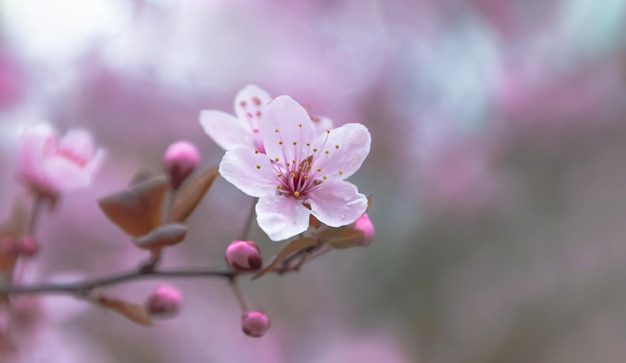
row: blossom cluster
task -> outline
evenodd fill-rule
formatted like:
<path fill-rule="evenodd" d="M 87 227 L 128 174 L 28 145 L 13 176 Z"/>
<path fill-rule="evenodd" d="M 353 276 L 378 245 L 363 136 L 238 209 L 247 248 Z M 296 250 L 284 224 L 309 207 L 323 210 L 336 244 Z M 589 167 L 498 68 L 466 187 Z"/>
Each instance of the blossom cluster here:
<path fill-rule="evenodd" d="M 366 127 L 357 123 L 348 123 L 335 128 L 329 118 L 309 115 L 306 109 L 289 96 L 272 97 L 258 86 L 250 85 L 243 88 L 235 98 L 235 116 L 219 111 L 201 111 L 199 124 L 217 144 L 226 150 L 219 166 L 196 172 L 200 159 L 198 148 L 188 141 L 176 141 L 164 151 L 162 161 L 166 176 L 138 174 L 128 187 L 98 200 L 101 211 L 127 235 L 136 247 L 149 253 L 150 257 L 128 272 L 72 284 L 29 287 L 37 293 L 60 292 L 73 294 L 89 302 L 114 311 L 141 325 L 153 325 L 153 319 L 170 317 L 179 313 L 185 299 L 182 293 L 173 285 L 158 285 L 141 306 L 101 292 L 99 287 L 155 275 L 159 277 L 206 276 L 227 278 L 242 310 L 241 330 L 250 337 L 262 337 L 270 328 L 270 320 L 262 310 L 249 308 L 237 284 L 237 276 L 254 273 L 253 278 L 258 278 L 269 272 L 282 273 L 299 270 L 303 264 L 331 250 L 368 245 L 374 237 L 374 227 L 367 214 L 371 201 L 346 179 L 359 169 L 370 151 L 371 135 Z M 17 203 L 10 220 L 0 227 L 0 272 L 9 277 L 11 285 L 0 285 L 0 313 L 6 305 L 5 294 L 28 290 L 20 287 L 19 277 L 14 274 L 19 261 L 36 256 L 39 248 L 35 222 L 43 204 L 54 205 L 62 193 L 88 186 L 105 157 L 105 150 L 97 147 L 90 133 L 79 129 L 70 130 L 62 137 L 47 123 L 22 128 L 19 135 L 20 145 L 18 179 L 30 193 L 33 203 L 29 217 L 23 204 Z M 189 228 L 185 222 L 219 175 L 248 195 L 259 199 L 254 208 L 258 226 L 274 241 L 291 240 L 266 265 L 255 241 L 247 240 L 247 225 L 241 238 L 235 239 L 225 248 L 226 269 L 168 271 L 160 266 L 162 254 L 170 247 L 184 241 Z"/>

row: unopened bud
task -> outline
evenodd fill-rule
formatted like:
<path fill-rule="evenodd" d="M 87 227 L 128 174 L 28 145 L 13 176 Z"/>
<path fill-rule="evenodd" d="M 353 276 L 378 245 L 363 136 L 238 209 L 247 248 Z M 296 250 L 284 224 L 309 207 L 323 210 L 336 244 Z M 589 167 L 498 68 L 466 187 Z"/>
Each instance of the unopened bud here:
<path fill-rule="evenodd" d="M 195 145 L 187 141 L 179 141 L 170 145 L 165 152 L 163 159 L 164 166 L 169 174 L 173 189 L 177 189 L 193 171 L 199 162 L 199 151 Z"/>
<path fill-rule="evenodd" d="M 237 270 L 257 270 L 262 267 L 263 262 L 260 253 L 260 251 L 256 244 L 252 241 L 246 241 L 234 240 L 227 248 L 225 258 L 228 265 Z"/>
<path fill-rule="evenodd" d="M 37 240 L 32 236 L 25 236 L 21 238 L 15 246 L 16 253 L 22 255 L 30 257 L 35 255 L 39 251 Z"/>
<path fill-rule="evenodd" d="M 366 213 L 361 216 L 354 224 L 354 228 L 363 232 L 364 234 L 363 240 L 359 245 L 366 246 L 371 244 L 374 238 L 375 234 L 375 229 L 373 224 Z"/>
<path fill-rule="evenodd" d="M 260 311 L 249 311 L 243 315 L 242 320 L 242 330 L 247 336 L 254 337 L 261 337 L 266 333 L 270 326 L 270 321 L 266 314 Z"/>
<path fill-rule="evenodd" d="M 161 285 L 152 292 L 145 304 L 145 306 L 149 314 L 153 317 L 164 318 L 173 316 L 177 314 L 183 302 L 183 294 L 176 288 L 169 285 Z"/>

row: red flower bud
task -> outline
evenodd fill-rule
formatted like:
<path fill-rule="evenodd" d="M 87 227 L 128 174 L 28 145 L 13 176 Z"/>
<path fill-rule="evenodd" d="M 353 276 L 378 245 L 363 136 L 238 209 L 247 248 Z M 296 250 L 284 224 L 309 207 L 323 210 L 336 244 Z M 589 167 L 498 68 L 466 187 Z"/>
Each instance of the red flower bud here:
<path fill-rule="evenodd" d="M 369 245 L 373 241 L 375 234 L 375 229 L 373 224 L 366 213 L 361 216 L 354 224 L 354 228 L 363 232 L 364 236 L 363 240 L 359 245 L 365 246 Z"/>
<path fill-rule="evenodd" d="M 254 337 L 261 337 L 266 333 L 270 326 L 270 321 L 266 314 L 262 312 L 258 311 L 249 311 L 243 315 L 242 320 L 242 330 L 247 336 Z"/>
<path fill-rule="evenodd" d="M 172 188 L 177 189 L 193 171 L 199 162 L 199 152 L 195 145 L 187 141 L 179 141 L 170 145 L 164 154 L 163 161 L 165 168 L 169 174 L 172 184 Z"/>
<path fill-rule="evenodd" d="M 243 241 L 235 240 L 227 247 L 225 259 L 228 265 L 237 270 L 257 270 L 262 267 L 263 262 L 260 254 L 260 250 L 253 241 Z"/>
<path fill-rule="evenodd" d="M 149 314 L 153 317 L 170 317 L 178 313 L 183 302 L 183 294 L 176 288 L 169 285 L 161 285 L 152 292 L 145 304 L 145 306 Z"/>

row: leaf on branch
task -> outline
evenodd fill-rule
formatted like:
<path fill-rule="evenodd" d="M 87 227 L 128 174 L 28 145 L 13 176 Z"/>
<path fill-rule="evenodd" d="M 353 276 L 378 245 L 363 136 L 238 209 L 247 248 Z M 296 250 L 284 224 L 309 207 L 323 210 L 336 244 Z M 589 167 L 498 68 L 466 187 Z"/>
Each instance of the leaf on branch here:
<path fill-rule="evenodd" d="M 352 227 L 345 227 L 347 228 L 342 228 L 329 239 L 322 241 L 326 244 L 334 248 L 339 249 L 343 249 L 352 247 L 361 246 L 363 243 L 365 235 L 363 231 L 356 229 Z"/>
<path fill-rule="evenodd" d="M 106 296 L 98 296 L 94 302 L 100 306 L 110 309 L 124 316 L 135 323 L 145 326 L 149 326 L 153 325 L 153 321 L 144 306 L 118 299 Z"/>
<path fill-rule="evenodd" d="M 204 170 L 196 175 L 188 182 L 187 182 L 177 194 L 173 203 L 171 212 L 168 219 L 169 222 L 184 222 L 191 214 L 207 192 L 219 174 L 217 167 L 213 167 Z"/>
<path fill-rule="evenodd" d="M 127 189 L 102 198 L 98 202 L 100 207 L 106 216 L 114 223 L 127 233 L 135 237 L 143 236 L 151 231 L 160 224 L 161 211 L 164 197 L 170 186 L 168 179 L 164 176 L 160 176 L 134 184 Z"/>
<path fill-rule="evenodd" d="M 278 266 L 289 257 L 294 254 L 312 247 L 318 245 L 319 242 L 313 238 L 308 237 L 294 240 L 288 243 L 284 248 L 280 250 L 268 265 L 253 276 L 252 279 L 257 279 L 269 272 Z"/>
<path fill-rule="evenodd" d="M 151 171 L 145 170 L 140 170 L 134 175 L 129 184 L 129 186 L 135 185 L 142 182 L 146 181 L 156 176 Z"/>
<path fill-rule="evenodd" d="M 154 229 L 147 234 L 143 236 L 133 239 L 133 242 L 137 247 L 145 249 L 153 249 L 176 244 L 180 242 L 185 238 L 188 228 L 186 225 L 179 223 L 170 223 Z"/>

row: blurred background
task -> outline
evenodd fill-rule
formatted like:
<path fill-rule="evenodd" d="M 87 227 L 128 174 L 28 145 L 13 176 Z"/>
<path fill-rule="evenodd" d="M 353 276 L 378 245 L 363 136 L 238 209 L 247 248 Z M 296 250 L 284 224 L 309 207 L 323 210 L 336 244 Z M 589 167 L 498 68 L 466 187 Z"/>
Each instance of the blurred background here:
<path fill-rule="evenodd" d="M 38 258 L 26 266 L 29 282 L 83 278 L 132 267 L 146 257 L 98 210 L 96 199 L 124 187 L 139 168 L 160 172 L 161 155 L 170 143 L 185 138 L 200 146 L 204 167 L 218 164 L 224 152 L 202 132 L 197 116 L 202 108 L 232 112 L 235 92 L 251 82 L 276 95 L 289 94 L 316 114 L 328 116 L 338 125 L 354 121 L 367 125 L 373 136 L 372 152 L 359 172 L 351 178 L 361 192 L 373 195 L 372 219 L 378 232 L 372 246 L 328 254 L 294 274 L 243 283 L 251 306 L 265 310 L 273 321 L 272 330 L 259 340 L 241 334 L 239 309 L 227 285 L 222 280 L 184 280 L 171 282 L 185 292 L 186 304 L 180 316 L 145 329 L 114 314 L 64 296 L 24 300 L 36 314 L 14 329 L 16 348 L 1 354 L 1 362 L 252 362 L 341 363 L 345 362 L 488 363 L 625 362 L 626 349 L 626 0 L 353 0 L 261 1 L 239 0 L 0 0 L 0 203 L 3 216 L 20 187 L 15 181 L 16 131 L 23 125 L 47 120 L 63 132 L 74 127 L 89 129 L 109 156 L 91 187 L 64 195 L 55 214 L 43 218 L 38 233 L 44 247 Z M 222 179 L 217 181 L 191 220 L 187 241 L 167 251 L 166 266 L 222 266 L 224 249 L 241 231 L 251 200 Z M 146 281 L 106 289 L 110 293 L 141 303 L 157 282 Z M 280 249 L 255 226 L 251 232 L 267 258 Z"/>

